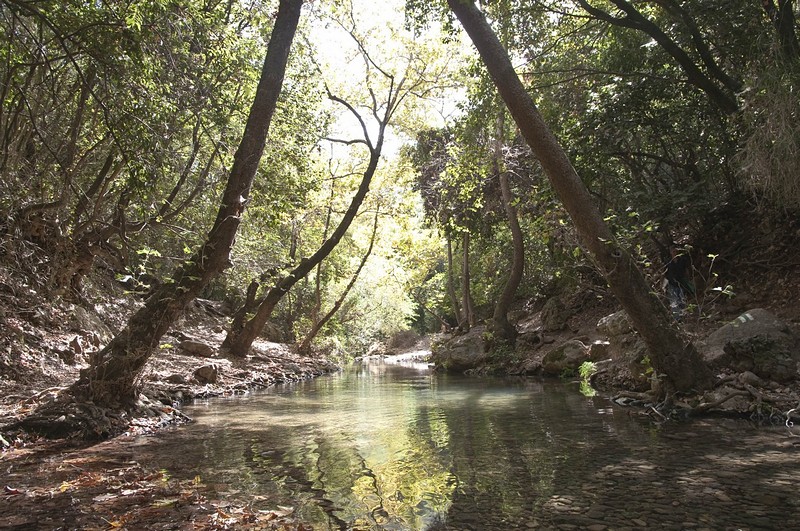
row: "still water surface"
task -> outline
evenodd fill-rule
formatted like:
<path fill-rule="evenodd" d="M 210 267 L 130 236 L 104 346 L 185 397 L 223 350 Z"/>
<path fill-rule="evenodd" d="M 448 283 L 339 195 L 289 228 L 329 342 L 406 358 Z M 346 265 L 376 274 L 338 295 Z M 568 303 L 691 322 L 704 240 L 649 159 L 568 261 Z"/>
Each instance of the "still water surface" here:
<path fill-rule="evenodd" d="M 796 512 L 800 507 L 797 439 L 783 429 L 757 429 L 744 422 L 717 420 L 659 426 L 602 398 L 581 396 L 574 383 L 456 377 L 430 373 L 424 364 L 373 363 L 354 366 L 341 373 L 275 389 L 245 398 L 208 401 L 186 409 L 196 423 L 138 443 L 139 460 L 167 470 L 172 477 L 191 478 L 199 475 L 205 483 L 214 485 L 221 497 L 246 494 L 255 509 L 274 509 L 277 505 L 292 506 L 298 516 L 318 529 L 712 529 L 797 529 Z"/>

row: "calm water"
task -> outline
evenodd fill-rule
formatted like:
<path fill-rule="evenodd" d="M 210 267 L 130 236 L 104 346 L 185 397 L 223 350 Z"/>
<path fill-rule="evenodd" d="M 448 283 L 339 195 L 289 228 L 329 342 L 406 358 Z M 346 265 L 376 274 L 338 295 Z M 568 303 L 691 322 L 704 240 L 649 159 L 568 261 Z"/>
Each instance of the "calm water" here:
<path fill-rule="evenodd" d="M 210 401 L 187 409 L 197 422 L 176 431 L 137 442 L 138 460 L 168 470 L 173 477 L 190 478 L 199 475 L 205 483 L 214 485 L 220 496 L 247 493 L 255 509 L 274 509 L 276 505 L 291 506 L 301 518 L 320 529 L 798 529 L 796 510 L 800 507 L 797 439 L 784 429 L 756 429 L 746 423 L 718 420 L 656 426 L 632 411 L 612 405 L 604 399 L 583 397 L 572 383 L 466 378 L 431 374 L 424 365 L 381 364 L 360 365 L 336 375 L 284 387 L 246 398 Z"/>

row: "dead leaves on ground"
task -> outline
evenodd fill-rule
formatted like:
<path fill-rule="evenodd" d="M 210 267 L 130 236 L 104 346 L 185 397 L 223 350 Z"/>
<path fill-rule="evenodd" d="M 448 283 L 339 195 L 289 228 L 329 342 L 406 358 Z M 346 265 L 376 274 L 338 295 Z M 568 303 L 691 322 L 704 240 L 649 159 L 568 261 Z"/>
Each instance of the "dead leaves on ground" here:
<path fill-rule="evenodd" d="M 250 504 L 264 500 L 228 499 L 223 501 L 216 499 L 217 494 L 198 477 L 188 480 L 173 480 L 166 471 L 146 471 L 134 462 L 114 468 L 108 467 L 109 463 L 93 463 L 75 459 L 67 459 L 55 467 L 50 474 L 26 485 L 6 485 L 0 495 L 0 526 L 65 527 L 92 530 L 123 530 L 163 528 L 210 531 L 233 529 L 312 531 L 312 527 L 295 521 L 293 508 L 258 509 Z M 98 470 L 86 470 L 93 467 Z"/>

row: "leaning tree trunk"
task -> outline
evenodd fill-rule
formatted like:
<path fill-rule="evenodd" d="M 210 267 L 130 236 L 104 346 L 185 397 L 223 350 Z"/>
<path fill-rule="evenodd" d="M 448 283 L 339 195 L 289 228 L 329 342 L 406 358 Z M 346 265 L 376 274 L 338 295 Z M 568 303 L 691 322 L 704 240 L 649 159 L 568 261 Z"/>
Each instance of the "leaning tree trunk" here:
<path fill-rule="evenodd" d="M 94 356 L 89 367 L 72 387 L 73 395 L 87 398 L 96 404 L 123 407 L 131 405 L 136 399 L 138 378 L 146 362 L 157 347 L 160 339 L 186 307 L 216 275 L 229 266 L 229 256 L 251 186 L 265 146 L 268 131 L 282 85 L 290 49 L 299 20 L 302 0 L 281 0 L 256 93 L 241 142 L 237 150 L 217 217 L 205 244 L 195 256 L 178 268 L 171 283 L 164 283 L 130 319 L 125 328 L 103 349 Z"/>
<path fill-rule="evenodd" d="M 654 369 L 670 381 L 665 382 L 677 391 L 687 391 L 707 388 L 713 384 L 713 374 L 703 362 L 692 343 L 686 340 L 669 312 L 652 291 L 631 255 L 617 243 L 563 149 L 544 121 L 518 77 L 505 50 L 483 15 L 471 0 L 448 0 L 448 4 L 471 38 L 518 127 L 541 164 L 554 190 L 570 215 L 583 242 L 604 274 L 610 288 L 625 310 L 636 329 L 647 344 Z"/>

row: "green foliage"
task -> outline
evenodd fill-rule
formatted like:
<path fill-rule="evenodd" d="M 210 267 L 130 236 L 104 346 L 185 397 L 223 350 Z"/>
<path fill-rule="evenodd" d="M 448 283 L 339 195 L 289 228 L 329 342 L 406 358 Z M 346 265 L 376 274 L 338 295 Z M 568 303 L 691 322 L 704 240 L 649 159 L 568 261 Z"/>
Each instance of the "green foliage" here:
<path fill-rule="evenodd" d="M 578 373 L 583 381 L 587 381 L 597 370 L 597 364 L 591 361 L 583 362 L 579 368 Z"/>
<path fill-rule="evenodd" d="M 719 299 L 735 297 L 735 293 L 731 284 L 721 285 L 719 275 L 715 270 L 715 262 L 718 257 L 716 254 L 708 254 L 706 257 L 708 264 L 704 272 L 693 266 L 693 273 L 699 277 L 697 284 L 702 288 L 694 290 L 694 293 L 687 294 L 689 301 L 687 308 L 688 311 L 696 314 L 698 320 L 702 320 L 713 319 L 717 315 L 709 311 Z"/>
<path fill-rule="evenodd" d="M 800 171 L 800 100 L 797 96 L 796 89 L 800 80 L 800 67 L 793 63 L 779 63 L 779 66 L 761 67 L 755 71 L 751 81 L 742 96 L 746 103 L 739 118 L 746 134 L 743 148 L 736 158 L 740 168 L 739 176 L 744 186 L 772 205 L 792 211 L 800 210 L 800 182 L 797 177 Z"/>
<path fill-rule="evenodd" d="M 392 167 L 383 160 L 366 209 L 381 210 L 381 229 L 373 258 L 339 314 L 322 332 L 330 349 L 351 354 L 412 324 L 427 332 L 457 319 L 446 289 L 451 275 L 460 298 L 464 234 L 470 236 L 469 259 L 473 302 L 485 316 L 504 284 L 513 250 L 497 185 L 498 166 L 508 173 L 525 239 L 526 265 L 519 298 L 534 298 L 599 277 L 531 151 L 511 133 L 509 117 L 498 161 L 497 124 L 503 113 L 492 82 L 477 59 L 462 64 L 452 16 L 445 2 L 406 1 L 406 33 L 396 19 L 375 21 L 350 10 L 350 3 L 315 4 L 303 38 L 296 41 L 281 99 L 228 270 L 206 293 L 240 302 L 249 280 L 259 277 L 265 287 L 318 247 L 336 216 L 344 209 L 366 161 L 363 143 L 326 143 L 323 138 L 353 132 L 343 125 L 327 90 L 345 96 L 368 122 L 384 83 L 406 88 L 393 118 L 399 139 L 414 139 Z M 8 215 L 8 233 L 22 233 L 43 249 L 49 270 L 70 269 L 65 249 L 98 254 L 122 276 L 163 275 L 197 250 L 210 228 L 256 86 L 276 2 L 261 0 L 252 3 L 149 0 L 121 2 L 62 2 L 44 0 L 0 5 L 0 27 L 5 39 L 0 54 L 0 209 Z M 630 249 L 654 279 L 662 271 L 652 247 L 653 235 L 699 233 L 705 214 L 746 187 L 765 199 L 766 207 L 794 210 L 800 206 L 798 67 L 770 53 L 775 38 L 757 3 L 682 1 L 683 20 L 663 3 L 636 3 L 636 7 L 701 66 L 698 36 L 709 45 L 720 71 L 742 83 L 740 114 L 733 117 L 719 110 L 668 53 L 645 33 L 592 18 L 578 5 L 501 0 L 482 4 L 549 125 L 553 128 L 621 244 Z M 297 284 L 274 318 L 289 335 L 302 335 L 312 321 L 311 314 L 335 300 L 364 252 L 370 217 L 362 215 L 313 279 Z M 713 301 L 734 294 L 714 269 L 716 255 L 707 255 L 708 265 L 697 264 L 702 288 L 692 302 L 702 318 Z M 360 39 L 361 45 L 314 47 L 315 32 L 332 26 L 341 29 L 345 40 Z M 451 116 L 446 123 L 427 114 L 437 104 Z M 451 242 L 455 263 L 448 272 L 445 240 Z M 325 64 L 331 50 L 342 63 Z"/>
<path fill-rule="evenodd" d="M 650 377 L 655 377 L 655 371 L 653 367 L 649 356 L 645 355 L 640 362 L 643 368 L 643 375 Z"/>

